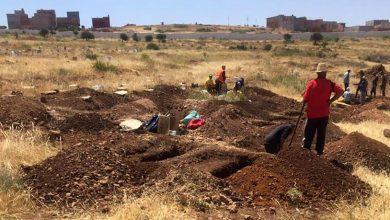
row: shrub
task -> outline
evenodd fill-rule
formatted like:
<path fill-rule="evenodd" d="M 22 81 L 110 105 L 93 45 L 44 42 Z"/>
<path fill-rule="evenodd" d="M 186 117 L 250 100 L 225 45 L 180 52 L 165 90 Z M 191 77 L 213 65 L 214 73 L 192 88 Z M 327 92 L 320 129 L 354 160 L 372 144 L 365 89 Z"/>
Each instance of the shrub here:
<path fill-rule="evenodd" d="M 142 29 L 146 30 L 151 30 L 153 29 L 149 26 L 147 26 Z"/>
<path fill-rule="evenodd" d="M 124 33 L 121 33 L 120 35 L 120 39 L 123 41 L 128 41 L 129 39 L 128 35 Z"/>
<path fill-rule="evenodd" d="M 145 37 L 145 41 L 148 42 L 152 42 L 153 40 L 153 36 L 151 35 L 146 35 Z"/>
<path fill-rule="evenodd" d="M 81 38 L 85 40 L 91 40 L 95 39 L 95 38 L 94 34 L 88 31 L 83 31 L 81 34 Z"/>
<path fill-rule="evenodd" d="M 39 33 L 39 35 L 45 38 L 49 35 L 49 30 L 45 29 L 41 29 Z"/>
<path fill-rule="evenodd" d="M 115 72 L 115 74 L 118 70 L 118 68 L 114 65 L 108 62 L 99 61 L 95 61 L 97 62 L 93 63 L 93 68 L 98 71 L 103 72 Z"/>
<path fill-rule="evenodd" d="M 362 57 L 359 58 L 366 61 L 367 61 L 379 63 L 389 63 L 390 61 L 390 55 L 383 54 L 377 53 L 370 53 L 372 54 L 367 54 L 362 56 Z"/>
<path fill-rule="evenodd" d="M 211 32 L 213 31 L 209 28 L 201 27 L 199 28 L 197 28 L 196 31 L 199 32 Z"/>
<path fill-rule="evenodd" d="M 322 41 L 324 37 L 323 36 L 321 33 L 313 33 L 310 38 L 310 41 L 313 41 L 314 45 L 317 45 L 319 41 Z"/>
<path fill-rule="evenodd" d="M 154 43 L 149 43 L 146 48 L 146 49 L 151 50 L 159 50 L 160 49 L 158 45 Z"/>
<path fill-rule="evenodd" d="M 157 34 L 156 37 L 156 39 L 160 41 L 161 42 L 166 42 L 166 40 L 167 36 L 164 34 Z"/>
<path fill-rule="evenodd" d="M 289 43 L 292 42 L 292 35 L 290 34 L 285 34 L 283 35 L 284 41 L 285 43 Z"/>
<path fill-rule="evenodd" d="M 86 58 L 92 60 L 97 60 L 98 56 L 99 55 L 97 55 L 92 52 L 87 52 L 85 55 Z"/>
<path fill-rule="evenodd" d="M 132 36 L 133 41 L 137 42 L 141 40 L 140 39 L 137 33 L 134 33 Z"/>
<path fill-rule="evenodd" d="M 272 44 L 267 44 L 263 46 L 263 50 L 268 51 L 272 50 L 272 46 L 273 48 Z"/>
<path fill-rule="evenodd" d="M 73 33 L 75 37 L 77 37 L 79 33 L 79 31 L 75 29 L 74 31 L 73 29 Z"/>
<path fill-rule="evenodd" d="M 230 46 L 229 49 L 234 50 L 241 50 L 245 51 L 249 49 L 248 48 L 245 44 L 240 44 L 242 45 Z"/>

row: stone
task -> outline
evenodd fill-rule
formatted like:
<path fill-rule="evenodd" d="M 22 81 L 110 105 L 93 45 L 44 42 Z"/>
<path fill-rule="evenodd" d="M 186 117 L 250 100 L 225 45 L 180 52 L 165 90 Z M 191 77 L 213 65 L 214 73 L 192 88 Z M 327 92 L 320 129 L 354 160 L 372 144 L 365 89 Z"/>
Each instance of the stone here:
<path fill-rule="evenodd" d="M 390 138 L 390 129 L 385 129 L 383 132 L 383 133 L 386 138 Z"/>
<path fill-rule="evenodd" d="M 136 119 L 130 119 L 132 118 L 124 120 L 120 123 L 120 127 L 121 127 L 123 131 L 133 131 L 141 127 L 142 126 L 142 122 Z"/>
<path fill-rule="evenodd" d="M 128 95 L 128 91 L 123 90 L 120 90 L 115 92 L 113 93 L 120 96 L 124 96 Z"/>
<path fill-rule="evenodd" d="M 41 94 L 45 95 L 52 95 L 60 93 L 59 92 L 59 90 L 49 90 L 51 91 L 46 91 Z"/>

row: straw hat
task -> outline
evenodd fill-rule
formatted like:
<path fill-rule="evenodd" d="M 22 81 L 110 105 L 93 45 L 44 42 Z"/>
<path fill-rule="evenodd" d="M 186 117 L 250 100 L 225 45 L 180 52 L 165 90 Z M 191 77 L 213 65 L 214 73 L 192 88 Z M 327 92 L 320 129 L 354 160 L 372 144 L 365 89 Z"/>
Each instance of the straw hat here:
<path fill-rule="evenodd" d="M 328 70 L 327 69 L 327 65 L 324 63 L 319 63 L 317 67 L 316 73 L 323 72 L 327 72 Z"/>

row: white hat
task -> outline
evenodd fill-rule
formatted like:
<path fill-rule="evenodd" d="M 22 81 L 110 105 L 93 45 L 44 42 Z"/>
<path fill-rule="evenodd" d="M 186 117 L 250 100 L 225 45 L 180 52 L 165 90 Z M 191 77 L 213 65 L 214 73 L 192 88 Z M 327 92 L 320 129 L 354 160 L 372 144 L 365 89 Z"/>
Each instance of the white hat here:
<path fill-rule="evenodd" d="M 327 72 L 328 70 L 327 69 L 327 65 L 324 63 L 319 63 L 317 67 L 316 73 L 323 72 Z"/>

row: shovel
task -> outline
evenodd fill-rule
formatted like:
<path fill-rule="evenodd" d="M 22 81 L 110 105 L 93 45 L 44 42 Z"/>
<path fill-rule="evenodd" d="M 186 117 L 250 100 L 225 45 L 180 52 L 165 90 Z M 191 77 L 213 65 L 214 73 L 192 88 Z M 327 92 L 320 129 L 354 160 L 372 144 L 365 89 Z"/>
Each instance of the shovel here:
<path fill-rule="evenodd" d="M 301 109 L 300 114 L 296 123 L 292 136 L 291 140 L 288 146 L 288 148 L 290 148 L 292 144 L 295 137 L 296 132 L 300 121 L 303 114 L 304 109 L 306 104 L 304 101 Z"/>

